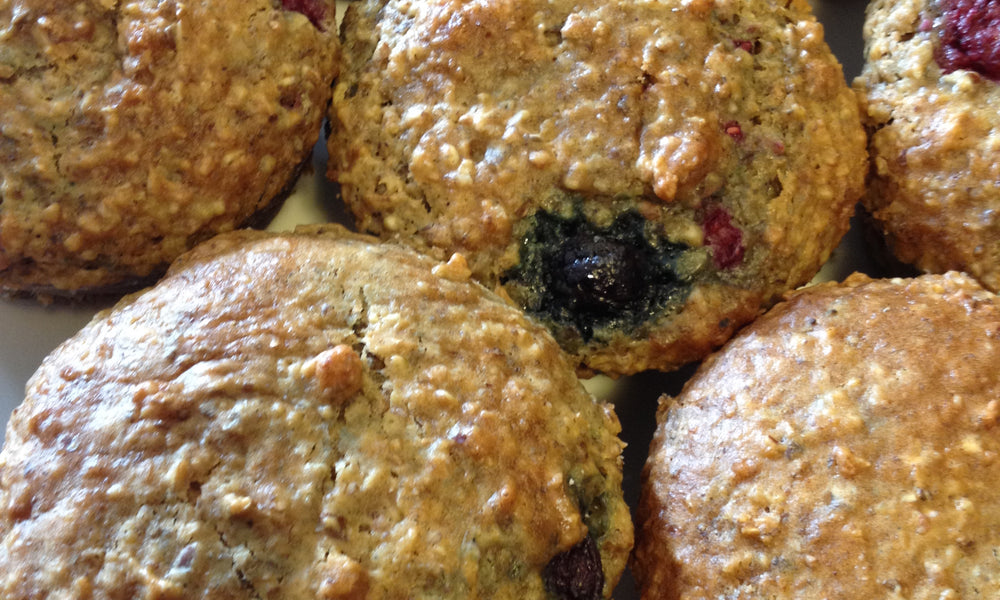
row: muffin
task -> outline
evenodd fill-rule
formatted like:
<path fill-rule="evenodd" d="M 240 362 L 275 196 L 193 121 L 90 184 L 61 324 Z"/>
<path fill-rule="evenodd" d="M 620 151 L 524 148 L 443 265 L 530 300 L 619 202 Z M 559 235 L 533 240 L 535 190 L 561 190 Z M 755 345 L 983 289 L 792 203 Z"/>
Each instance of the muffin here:
<path fill-rule="evenodd" d="M 995 215 L 1000 209 L 1000 163 L 996 159 L 1000 141 L 1000 28 L 1000 5 L 983 0 L 903 0 L 872 2 L 867 10 L 865 29 L 865 67 L 853 84 L 866 105 L 863 115 L 871 134 L 872 178 L 864 203 L 894 256 L 924 272 L 966 271 L 994 292 L 1000 291 L 1000 222 Z"/>
<path fill-rule="evenodd" d="M 407 248 L 381 244 L 333 226 L 315 226 L 287 234 L 241 231 L 219 236 L 181 257 L 157 286 L 122 299 L 49 356 L 28 384 L 25 401 L 12 415 L 0 461 L 0 597 L 9 600 L 45 597 L 146 598 L 608 598 L 632 547 L 632 524 L 622 493 L 620 426 L 612 409 L 589 396 L 547 332 L 509 304 L 471 281 L 461 257 L 440 264 Z"/>
<path fill-rule="evenodd" d="M 19 0 L 0 9 L 0 295 L 78 296 L 106 292 L 119 293 L 157 276 L 183 251 L 216 233 L 266 220 L 290 189 L 318 139 L 336 73 L 338 48 L 334 0 L 237 1 L 219 0 L 191 3 L 140 1 L 116 2 Z"/>
<path fill-rule="evenodd" d="M 644 599 L 808 599 L 906 598 L 915 600 L 1000 597 L 1000 580 L 995 553 L 1000 541 L 1000 503 L 997 423 L 1000 416 L 1000 359 L 998 299 L 965 274 L 952 273 L 881 281 L 853 275 L 843 284 L 826 284 L 799 292 L 761 317 L 705 362 L 676 399 L 663 398 L 658 415 L 658 426 L 643 474 L 643 489 L 637 516 L 637 546 L 633 565 Z"/>
<path fill-rule="evenodd" d="M 867 156 L 857 105 L 806 1 L 715 0 L 649 2 L 640 0 L 486 2 L 370 0 L 347 8 L 341 34 L 344 57 L 331 108 L 329 177 L 338 181 L 359 229 L 410 244 L 443 260 L 456 251 L 465 254 L 475 278 L 503 293 L 549 327 L 560 344 L 584 370 L 624 375 L 648 369 L 669 370 L 702 357 L 786 290 L 810 280 L 843 235 L 863 185 Z"/>

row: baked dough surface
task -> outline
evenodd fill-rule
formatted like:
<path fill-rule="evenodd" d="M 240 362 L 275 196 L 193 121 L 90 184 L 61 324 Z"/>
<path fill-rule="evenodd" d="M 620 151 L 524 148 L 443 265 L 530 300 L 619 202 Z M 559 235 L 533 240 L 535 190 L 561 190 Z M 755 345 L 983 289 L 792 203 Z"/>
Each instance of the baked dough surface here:
<path fill-rule="evenodd" d="M 330 176 L 340 182 L 359 229 L 407 242 L 442 259 L 459 250 L 467 256 L 473 275 L 490 286 L 499 286 L 518 303 L 550 326 L 560 344 L 587 368 L 619 375 L 654 368 L 668 370 L 702 357 L 786 290 L 812 279 L 846 230 L 867 169 L 864 137 L 855 101 L 807 3 L 752 0 L 425 1 L 373 0 L 350 6 L 343 28 L 344 63 L 331 108 Z M 568 225 L 555 234 L 545 228 L 549 219 Z"/>
<path fill-rule="evenodd" d="M 333 0 L 289 1 L 309 16 L 267 0 L 212 0 L 203 2 L 140 0 L 109 2 L 98 0 L 5 0 L 0 3 L 0 293 L 79 294 L 137 287 L 137 281 L 160 275 L 174 258 L 201 240 L 242 225 L 273 208 L 290 188 L 317 141 L 337 70 L 338 45 Z"/>
<path fill-rule="evenodd" d="M 549 335 L 514 309 L 471 281 L 461 258 L 442 263 L 332 227 L 314 227 L 283 235 L 243 232 L 217 237 L 181 258 L 157 287 L 122 300 L 52 354 L 30 381 L 25 402 L 12 415 L 0 461 L 0 597 L 11 600 L 45 597 L 144 598 L 544 598 L 553 582 L 542 574 L 557 557 L 570 553 L 590 576 L 593 598 L 609 597 L 632 547 L 632 525 L 622 494 L 620 426 L 610 406 L 596 402 L 584 389 Z M 577 552 L 572 549 L 592 543 L 600 558 Z"/>
<path fill-rule="evenodd" d="M 1000 415 L 1000 302 L 967 276 L 953 273 L 914 279 L 872 280 L 856 275 L 843 284 L 805 289 L 758 320 L 707 361 L 676 399 L 664 398 L 658 417 L 659 423 L 644 474 L 634 566 L 646 599 L 758 599 L 785 600 L 882 598 L 918 600 L 996 598 L 1000 593 L 997 547 L 1000 542 L 1000 439 L 997 428 Z"/>
<path fill-rule="evenodd" d="M 926 272 L 942 273 L 949 270 L 967 271 L 992 291 L 1000 291 L 1000 190 L 1000 111 L 1000 84 L 973 70 L 961 69 L 946 74 L 938 62 L 944 21 L 939 4 L 925 0 L 878 1 L 869 5 L 865 27 L 865 67 L 853 85 L 866 106 L 862 114 L 871 133 L 872 178 L 864 203 L 897 258 Z"/>

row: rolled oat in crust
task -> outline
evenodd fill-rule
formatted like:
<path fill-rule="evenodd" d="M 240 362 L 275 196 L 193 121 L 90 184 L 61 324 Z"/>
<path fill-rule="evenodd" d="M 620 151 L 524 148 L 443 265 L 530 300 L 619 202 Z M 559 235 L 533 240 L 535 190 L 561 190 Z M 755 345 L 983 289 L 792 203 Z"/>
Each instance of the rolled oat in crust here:
<path fill-rule="evenodd" d="M 856 103 L 807 3 L 754 0 L 643 1 L 371 0 L 349 8 L 342 32 L 344 63 L 331 110 L 330 176 L 339 181 L 360 229 L 405 241 L 442 259 L 457 251 L 466 255 L 476 278 L 497 287 L 549 326 L 562 345 L 585 368 L 619 375 L 651 368 L 670 369 L 703 356 L 786 290 L 810 280 L 846 230 L 866 172 L 864 138 Z"/>
<path fill-rule="evenodd" d="M 319 136 L 337 66 L 335 8 L 333 0 L 287 1 L 287 8 L 272 0 L 188 2 L 184 0 L 108 2 L 93 0 L 5 0 L 0 3 L 0 293 L 82 294 L 135 285 L 135 281 L 162 274 L 168 263 L 197 242 L 243 224 L 265 211 L 289 189 Z"/>
<path fill-rule="evenodd" d="M 548 332 L 472 281 L 462 258 L 441 264 L 403 248 L 334 228 L 312 227 L 289 234 L 238 232 L 217 237 L 182 257 L 156 287 L 123 300 L 50 355 L 28 385 L 26 399 L 11 418 L 0 460 L 0 598 L 14 600 L 48 597 L 321 600 L 367 598 L 607 598 L 622 572 L 632 544 L 632 524 L 622 493 L 622 446 L 612 408 L 587 394 Z"/>

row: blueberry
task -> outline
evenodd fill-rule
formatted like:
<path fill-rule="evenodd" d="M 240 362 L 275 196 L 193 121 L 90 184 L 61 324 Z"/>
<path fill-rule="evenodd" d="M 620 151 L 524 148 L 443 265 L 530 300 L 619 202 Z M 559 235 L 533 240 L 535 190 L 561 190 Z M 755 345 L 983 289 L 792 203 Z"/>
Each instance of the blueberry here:
<path fill-rule="evenodd" d="M 618 331 L 632 334 L 653 318 L 680 305 L 690 286 L 677 272 L 677 260 L 689 248 L 668 241 L 656 232 L 656 227 L 634 210 L 624 212 L 605 227 L 597 226 L 578 212 L 568 216 L 539 212 L 528 220 L 519 255 L 520 264 L 505 274 L 503 281 L 512 296 L 530 313 L 546 322 L 564 345 L 570 339 L 588 341 L 596 337 L 603 339 Z"/>
<path fill-rule="evenodd" d="M 642 283 L 638 270 L 633 267 L 639 262 L 638 252 L 624 243 L 599 235 L 584 235 L 576 236 L 566 247 L 562 257 L 562 265 L 558 266 L 554 274 L 560 281 L 574 305 L 584 310 L 599 314 L 611 314 L 625 309 L 632 298 L 640 292 Z"/>
<path fill-rule="evenodd" d="M 600 553 L 596 543 L 589 535 L 571 549 L 552 558 L 543 571 L 542 576 L 548 591 L 560 600 L 597 600 L 603 596 L 604 577 Z"/>
<path fill-rule="evenodd" d="M 939 32 L 940 46 L 934 55 L 943 72 L 949 73 L 961 69 L 972 70 L 994 81 L 1000 81 L 1000 3 L 995 0 L 942 0 L 939 5 L 943 11 L 943 22 Z"/>

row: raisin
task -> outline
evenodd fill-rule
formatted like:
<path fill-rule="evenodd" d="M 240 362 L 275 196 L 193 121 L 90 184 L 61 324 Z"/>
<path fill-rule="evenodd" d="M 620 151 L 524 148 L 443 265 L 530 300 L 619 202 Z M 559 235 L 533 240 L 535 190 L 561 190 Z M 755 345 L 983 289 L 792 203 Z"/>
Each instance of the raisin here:
<path fill-rule="evenodd" d="M 325 16 L 325 7 L 321 0 L 282 0 L 282 5 L 284 9 L 300 13 L 307 17 L 314 26 L 321 31 L 325 31 L 322 25 L 322 22 Z"/>
<path fill-rule="evenodd" d="M 942 0 L 940 5 L 943 10 L 942 24 L 939 34 L 941 43 L 935 53 L 935 58 L 944 72 L 949 73 L 962 69 L 974 71 L 994 81 L 1000 82 L 1000 0 Z"/>
<path fill-rule="evenodd" d="M 600 553 L 596 543 L 589 535 L 571 549 L 552 558 L 543 571 L 542 576 L 548 591 L 560 600 L 593 600 L 603 598 L 604 577 Z"/>
<path fill-rule="evenodd" d="M 713 261 L 717 268 L 723 269 L 732 267 L 742 262 L 745 250 L 742 241 L 742 231 L 733 224 L 730 214 L 722 206 L 715 206 L 708 210 L 703 220 L 702 225 L 706 244 L 712 249 Z"/>
<path fill-rule="evenodd" d="M 528 230 L 522 241 L 519 265 L 504 275 L 502 280 L 513 297 L 531 314 L 550 324 L 560 340 L 564 341 L 568 330 L 575 331 L 579 340 L 590 341 L 598 334 L 616 331 L 634 332 L 652 318 L 679 304 L 689 290 L 689 285 L 677 272 L 676 261 L 689 248 L 668 241 L 655 233 L 655 229 L 636 210 L 620 214 L 609 227 L 598 227 L 578 213 L 564 217 L 545 212 L 536 213 L 528 222 Z"/>

